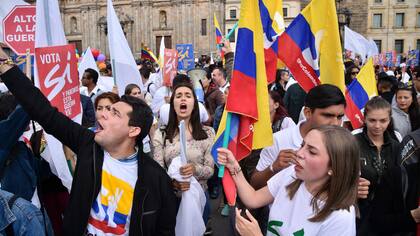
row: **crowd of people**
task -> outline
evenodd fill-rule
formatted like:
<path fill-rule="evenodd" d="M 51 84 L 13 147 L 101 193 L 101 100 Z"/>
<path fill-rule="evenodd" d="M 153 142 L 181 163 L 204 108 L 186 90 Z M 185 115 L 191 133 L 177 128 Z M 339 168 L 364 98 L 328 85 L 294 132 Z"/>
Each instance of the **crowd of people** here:
<path fill-rule="evenodd" d="M 371 98 L 363 108 L 364 126 L 358 129 L 353 128 L 345 115 L 346 99 L 338 87 L 327 84 L 316 86 L 306 93 L 294 79 L 287 69 L 277 70 L 276 81 L 268 86 L 269 108 L 274 145 L 250 152 L 248 157 L 238 162 L 230 149 L 218 148 L 216 158 L 211 153 L 229 91 L 234 55 L 227 40 L 223 46 L 225 63 L 210 64 L 209 58 L 203 57 L 197 64 L 198 73 L 179 72 L 173 79 L 170 87 L 163 86 L 159 67 L 148 61 L 137 61 L 142 81 L 106 91 L 97 84 L 102 75 L 112 76 L 112 67 L 108 67 L 99 73 L 93 69 L 86 69 L 81 80 L 80 94 L 83 113 L 81 124 L 76 123 L 58 111 L 19 69 L 0 48 L 0 77 L 6 88 L 0 95 L 0 235 L 180 235 L 177 226 L 183 219 L 179 217 L 185 193 L 193 190 L 193 179 L 199 184 L 193 191 L 204 193 L 203 205 L 188 202 L 202 217 L 188 227 L 199 227 L 198 220 L 206 226 L 202 233 L 209 236 L 217 225 L 212 225 L 210 199 L 221 199 L 224 203 L 220 213 L 232 222 L 226 235 L 367 235 L 420 235 L 420 67 L 387 68 L 375 66 L 378 96 Z M 73 179 L 70 194 L 57 175 L 57 170 L 48 161 L 47 146 L 43 131 L 55 137 L 62 143 Z M 223 191 L 216 164 L 224 165 L 232 177 L 238 191 L 237 206 L 229 206 L 223 197 Z M 348 86 L 356 79 L 361 65 L 349 60 L 346 64 L 345 82 Z M 179 157 L 183 155 L 180 122 L 185 126 L 185 154 L 187 161 L 175 169 L 180 178 L 171 178 L 171 164 L 179 164 Z M 199 101 L 194 83 L 198 80 L 204 93 L 204 101 Z M 121 88 L 125 92 L 122 97 L 117 94 Z"/>

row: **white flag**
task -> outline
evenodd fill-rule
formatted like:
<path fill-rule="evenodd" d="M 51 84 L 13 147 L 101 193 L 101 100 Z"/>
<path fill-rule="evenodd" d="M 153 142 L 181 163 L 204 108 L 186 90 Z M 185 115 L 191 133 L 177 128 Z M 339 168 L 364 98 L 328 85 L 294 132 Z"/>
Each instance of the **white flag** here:
<path fill-rule="evenodd" d="M 144 90 L 144 86 L 138 69 L 132 53 L 124 34 L 119 21 L 112 4 L 112 0 L 107 0 L 107 16 L 108 38 L 111 60 L 113 68 L 113 75 L 115 78 L 118 88 L 120 97 L 124 94 L 125 87 L 129 84 L 133 83 L 139 85 L 142 91 Z"/>
<path fill-rule="evenodd" d="M 22 0 L 2 0 L 0 6 L 0 22 L 2 22 L 5 16 L 17 5 L 30 5 Z M 3 42 L 3 26 L 4 25 L 0 24 L 0 42 Z"/>
<path fill-rule="evenodd" d="M 369 58 L 379 54 L 378 48 L 375 42 L 373 41 L 375 40 L 370 39 L 369 42 L 369 47 L 367 51 L 367 58 Z"/>
<path fill-rule="evenodd" d="M 94 70 L 99 74 L 99 70 L 98 68 L 90 47 L 89 46 L 86 50 L 85 54 L 83 55 L 78 67 L 79 79 L 81 80 L 85 70 L 89 68 L 93 69 Z"/>
<path fill-rule="evenodd" d="M 159 54 L 158 63 L 159 64 L 161 68 L 163 68 L 164 60 L 164 51 L 165 49 L 164 36 L 162 36 L 160 44 Z"/>
<path fill-rule="evenodd" d="M 35 48 L 41 47 L 67 45 L 67 43 L 60 14 L 58 2 L 57 0 L 38 0 L 36 3 L 36 21 L 35 44 Z M 48 159 L 49 164 L 53 173 L 59 177 L 65 187 L 70 191 L 72 180 L 72 176 L 68 167 L 64 153 L 62 144 L 54 137 L 44 132 L 45 138 L 48 144 L 46 150 L 51 158 Z M 39 83 L 36 62 L 35 65 L 35 85 L 39 88 Z M 82 113 L 72 119 L 80 124 L 81 123 Z"/>
<path fill-rule="evenodd" d="M 370 47 L 370 44 L 368 40 L 364 37 L 358 33 L 345 26 L 344 41 L 344 48 L 360 55 L 362 59 L 363 63 L 366 59 L 366 56 Z"/>

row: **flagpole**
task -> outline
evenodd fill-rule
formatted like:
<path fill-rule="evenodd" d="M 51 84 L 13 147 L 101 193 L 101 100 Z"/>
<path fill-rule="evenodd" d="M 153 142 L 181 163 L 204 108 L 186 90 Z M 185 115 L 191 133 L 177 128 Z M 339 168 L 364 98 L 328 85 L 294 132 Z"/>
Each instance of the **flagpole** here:
<path fill-rule="evenodd" d="M 228 33 L 225 37 L 227 39 L 229 39 L 231 36 L 235 31 L 239 24 L 239 20 Z"/>
<path fill-rule="evenodd" d="M 27 49 L 26 52 L 26 75 L 28 78 L 32 80 L 31 77 L 32 77 L 32 73 L 31 69 L 32 65 L 31 64 L 31 60 L 30 49 Z"/>
<path fill-rule="evenodd" d="M 233 115 L 229 112 L 227 112 L 226 125 L 224 133 L 223 142 L 223 148 L 228 148 L 229 140 L 231 125 L 231 116 Z M 225 167 L 224 165 L 220 165 L 219 167 L 218 176 L 219 178 L 223 178 L 224 174 Z"/>
<path fill-rule="evenodd" d="M 114 81 L 114 86 L 118 85 L 116 83 L 116 70 L 115 63 L 115 59 L 112 59 L 112 73 Z"/>
<path fill-rule="evenodd" d="M 44 10 L 45 24 L 47 40 L 47 44 L 48 46 L 52 46 L 52 39 L 50 23 L 49 6 L 49 1 L 47 0 L 45 1 L 44 2 Z"/>

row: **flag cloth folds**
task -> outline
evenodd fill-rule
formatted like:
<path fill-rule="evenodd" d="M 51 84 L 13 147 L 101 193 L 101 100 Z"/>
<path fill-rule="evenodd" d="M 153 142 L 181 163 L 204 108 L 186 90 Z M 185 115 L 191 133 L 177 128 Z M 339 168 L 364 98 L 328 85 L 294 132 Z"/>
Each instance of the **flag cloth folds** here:
<path fill-rule="evenodd" d="M 229 94 L 227 98 L 225 109 L 216 137 L 215 143 L 212 149 L 212 154 L 215 159 L 217 158 L 217 148 L 222 146 L 224 134 L 229 133 L 229 142 L 228 146 L 238 160 L 240 160 L 247 156 L 253 149 L 263 148 L 272 144 L 272 132 L 269 114 L 268 99 L 267 81 L 264 58 L 263 34 L 258 2 L 258 0 L 242 0 L 235 59 L 234 68 Z M 232 179 L 228 171 L 224 171 L 223 184 L 227 199 L 230 205 L 234 205 L 236 198 L 236 189 Z M 225 130 L 226 124 L 227 112 L 231 112 L 231 130 Z"/>
<path fill-rule="evenodd" d="M 360 55 L 363 62 L 367 61 L 366 60 L 366 59 L 378 54 L 378 50 L 376 45 L 374 41 L 372 39 L 370 40 L 366 39 L 365 37 L 358 33 L 345 26 L 344 29 L 345 29 L 344 38 L 344 48 Z"/>
<path fill-rule="evenodd" d="M 216 38 L 216 44 L 218 45 L 222 43 L 223 36 L 221 31 L 220 26 L 216 17 L 216 13 L 214 13 L 214 22 Z M 219 51 L 220 57 L 223 61 L 224 57 L 224 53 L 220 46 L 217 47 Z"/>
<path fill-rule="evenodd" d="M 158 63 L 158 60 L 155 55 L 148 47 L 144 46 L 143 46 L 141 50 L 141 58 L 144 59 L 151 60 L 149 61 L 154 62 Z"/>
<path fill-rule="evenodd" d="M 335 4 L 335 0 L 312 0 L 294 20 L 286 30 L 279 38 L 279 58 L 285 63 L 292 73 L 303 89 L 307 92 L 313 87 L 321 83 L 326 84 L 333 84 L 340 88 L 344 94 L 345 89 L 344 78 L 344 68 L 338 27 L 338 23 Z"/>
<path fill-rule="evenodd" d="M 373 97 L 378 95 L 376 84 L 374 68 L 373 62 L 373 58 L 370 58 L 367 62 L 361 69 L 356 78 L 348 85 L 346 94 L 346 98 L 348 105 L 346 109 L 346 114 L 351 122 L 354 129 L 363 126 L 363 116 L 361 111 L 364 107 L 368 100 Z"/>
<path fill-rule="evenodd" d="M 278 42 L 278 36 L 283 33 L 285 29 L 285 25 L 283 15 L 283 9 L 282 0 L 259 0 L 260 16 L 264 34 L 264 51 L 266 70 L 268 84 L 274 82 L 276 78 L 276 71 L 279 65 L 279 61 L 277 55 L 279 53 Z"/>
<path fill-rule="evenodd" d="M 108 37 L 108 41 L 110 52 L 111 59 L 113 66 L 112 70 L 114 78 L 119 89 L 119 95 L 122 96 L 127 85 L 133 83 L 139 85 L 142 91 L 144 90 L 144 86 L 138 69 L 132 53 L 124 34 L 122 30 L 120 22 L 115 12 L 112 2 L 112 0 L 107 0 L 107 17 Z"/>
<path fill-rule="evenodd" d="M 35 48 L 66 45 L 67 43 L 60 14 L 58 1 L 54 0 L 43 0 L 36 2 L 36 20 L 35 43 Z M 48 162 L 53 173 L 60 178 L 63 185 L 70 191 L 72 180 L 72 176 L 68 167 L 63 149 L 63 145 L 54 137 L 44 132 L 45 138 L 48 145 L 42 156 Z M 34 84 L 40 89 L 40 85 L 38 77 L 38 69 L 35 60 L 34 77 Z M 81 124 L 82 113 L 81 113 L 73 119 L 77 123 Z"/>

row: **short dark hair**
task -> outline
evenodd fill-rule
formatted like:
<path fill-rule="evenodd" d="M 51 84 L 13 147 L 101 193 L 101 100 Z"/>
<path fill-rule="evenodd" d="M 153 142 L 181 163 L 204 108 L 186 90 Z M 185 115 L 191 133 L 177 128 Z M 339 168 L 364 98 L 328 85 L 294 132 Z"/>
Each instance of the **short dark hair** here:
<path fill-rule="evenodd" d="M 9 116 L 15 109 L 17 105 L 17 102 L 14 96 L 8 93 L 1 93 L 0 96 L 0 121 L 7 119 Z"/>
<path fill-rule="evenodd" d="M 146 65 L 143 65 L 140 69 L 139 71 L 142 77 L 146 79 L 149 79 L 151 73 L 151 69 Z"/>
<path fill-rule="evenodd" d="M 320 108 L 321 109 L 326 108 L 333 105 L 342 105 L 346 106 L 346 101 L 344 96 L 341 90 L 337 87 L 333 85 L 327 84 L 323 84 L 315 87 L 310 90 L 307 95 L 305 99 L 305 106 L 312 109 Z"/>
<path fill-rule="evenodd" d="M 213 68 L 212 72 L 217 69 L 221 71 L 223 75 L 224 79 L 227 79 L 227 72 L 226 71 L 223 67 L 217 66 L 214 68 Z"/>
<path fill-rule="evenodd" d="M 94 105 L 94 109 L 97 110 L 97 108 L 98 104 L 101 99 L 109 99 L 111 102 L 113 104 L 119 101 L 120 101 L 120 97 L 116 94 L 111 92 L 105 92 L 100 94 L 95 98 Z"/>
<path fill-rule="evenodd" d="M 86 71 L 84 72 L 89 74 L 89 78 L 93 80 L 94 84 L 97 84 L 98 79 L 99 75 L 97 71 L 93 69 L 89 68 L 85 70 Z"/>
<path fill-rule="evenodd" d="M 174 78 L 172 82 L 172 87 L 174 88 L 178 86 L 176 85 L 187 83 L 191 83 L 191 81 L 188 75 L 182 74 L 177 74 Z"/>
<path fill-rule="evenodd" d="M 123 95 L 120 101 L 126 103 L 132 107 L 132 112 L 128 113 L 129 121 L 128 125 L 141 128 L 141 133 L 136 137 L 136 142 L 139 147 L 142 147 L 142 141 L 148 134 L 152 125 L 153 121 L 153 113 L 151 109 L 145 102 L 138 98 L 130 96 Z"/>
<path fill-rule="evenodd" d="M 124 95 L 130 95 L 132 91 L 134 88 L 138 88 L 140 91 L 140 87 L 138 85 L 134 84 L 128 84 L 125 88 Z"/>

